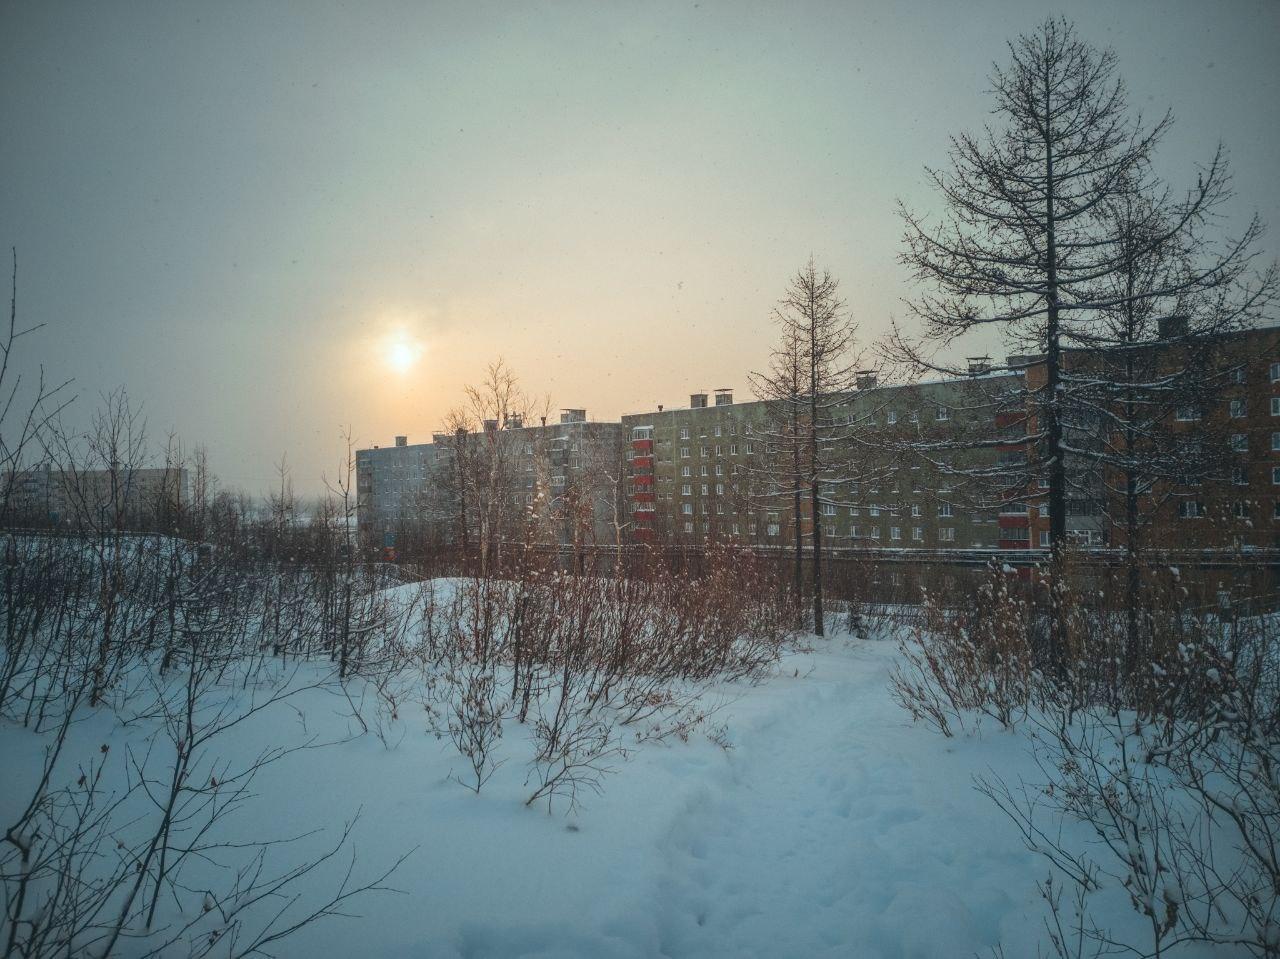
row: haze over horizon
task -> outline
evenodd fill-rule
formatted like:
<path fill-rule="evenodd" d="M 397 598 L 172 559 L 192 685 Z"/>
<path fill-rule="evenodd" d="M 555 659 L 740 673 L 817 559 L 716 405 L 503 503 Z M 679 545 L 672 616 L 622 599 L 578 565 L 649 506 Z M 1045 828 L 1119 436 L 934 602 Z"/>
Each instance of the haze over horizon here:
<path fill-rule="evenodd" d="M 271 484 L 272 464 L 287 453 L 299 493 L 314 493 L 342 459 L 341 427 L 350 425 L 358 445 L 424 440 L 493 358 L 504 356 L 529 392 L 602 418 L 687 402 L 690 391 L 727 386 L 747 395 L 747 371 L 763 367 L 775 336 L 768 315 L 788 278 L 811 253 L 836 275 L 867 342 L 883 332 L 911 288 L 901 265 L 897 199 L 926 212 L 936 206 L 922 168 L 945 163 L 949 134 L 977 128 L 988 118 L 987 75 L 1012 38 L 1057 13 L 1072 18 L 1084 40 L 1115 49 L 1132 106 L 1152 120 L 1171 108 L 1176 120 L 1158 159 L 1175 189 L 1191 184 L 1220 141 L 1230 150 L 1236 194 L 1229 231 L 1256 210 L 1271 229 L 1262 252 L 1274 259 L 1280 227 L 1280 2 L 1172 3 L 917 2 L 906 7 L 882 0 L 852 4 L 651 3 L 642 6 L 458 4 L 0 4 L 0 242 L 18 250 L 18 320 L 47 325 L 24 346 L 22 363 L 74 379 L 79 395 L 68 421 L 82 425 L 100 392 L 123 384 L 144 405 L 152 434 L 206 443 L 223 482 L 258 493 Z"/>

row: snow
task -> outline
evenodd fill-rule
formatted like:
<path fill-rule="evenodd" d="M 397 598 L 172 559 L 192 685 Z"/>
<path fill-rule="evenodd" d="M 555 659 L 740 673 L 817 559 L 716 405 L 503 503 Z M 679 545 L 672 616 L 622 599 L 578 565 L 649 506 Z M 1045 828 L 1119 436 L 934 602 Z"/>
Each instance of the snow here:
<path fill-rule="evenodd" d="M 1001 812 L 972 786 L 974 776 L 996 772 L 1010 782 L 1038 775 L 1021 735 L 991 731 L 979 736 L 947 740 L 910 721 L 885 688 L 898 648 L 884 636 L 867 640 L 812 640 L 813 651 L 787 655 L 766 683 L 722 688 L 713 727 L 725 727 L 730 749 L 703 735 L 640 748 L 573 817 L 525 806 L 525 730 L 509 722 L 501 745 L 506 762 L 478 796 L 450 779 L 464 765 L 447 741 L 428 735 L 423 717 L 404 705 L 387 741 L 360 732 L 347 699 L 330 689 L 310 689 L 236 727 L 220 752 L 248 755 L 285 743 L 342 741 L 293 753 L 260 772 L 236 827 L 253 840 L 323 830 L 274 852 L 285 862 L 323 853 L 352 816 L 357 879 L 377 873 L 406 852 L 413 852 L 388 884 L 400 892 L 372 894 L 349 905 L 354 918 L 325 919 L 272 947 L 278 956 L 442 957 L 857 956 L 864 959 L 986 955 L 1000 943 L 1008 956 L 1034 955 L 1043 938 L 1044 906 L 1034 886 L 1048 871 Z M 75 729 L 72 755 L 87 757 L 105 742 L 120 759 L 145 724 L 121 728 L 104 711 Z M 5 725 L 0 740 L 6 768 L 34 773 L 40 750 L 30 733 Z M 303 894 L 320 895 L 334 887 L 347 863 L 336 861 L 304 882 Z M 0 821 L 10 821 L 30 782 L 10 776 L 0 798 Z M 1100 918 L 1120 925 L 1133 919 L 1122 894 L 1111 897 Z"/>

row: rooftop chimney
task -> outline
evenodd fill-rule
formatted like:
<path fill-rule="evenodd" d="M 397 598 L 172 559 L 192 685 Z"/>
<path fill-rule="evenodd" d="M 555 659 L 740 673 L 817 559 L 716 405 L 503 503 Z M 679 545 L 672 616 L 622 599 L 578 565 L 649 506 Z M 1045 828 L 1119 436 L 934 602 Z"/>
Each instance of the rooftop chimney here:
<path fill-rule="evenodd" d="M 732 405 L 733 401 L 733 396 L 731 388 L 720 388 L 715 390 L 715 406 L 723 406 Z"/>
<path fill-rule="evenodd" d="M 483 427 L 485 432 L 495 432 L 498 428 L 498 419 L 485 419 L 483 422 Z"/>
<path fill-rule="evenodd" d="M 397 435 L 395 438 L 395 447 L 403 447 L 407 446 L 407 436 L 401 435 Z"/>
<path fill-rule="evenodd" d="M 708 397 L 706 393 L 696 393 L 690 395 L 690 407 L 694 409 L 706 408 Z"/>
<path fill-rule="evenodd" d="M 878 380 L 876 371 L 861 371 L 856 374 L 856 385 L 859 390 L 873 389 L 877 386 Z"/>
<path fill-rule="evenodd" d="M 657 406 L 657 410 L 658 412 L 662 412 L 664 408 L 663 404 L 658 404 Z"/>

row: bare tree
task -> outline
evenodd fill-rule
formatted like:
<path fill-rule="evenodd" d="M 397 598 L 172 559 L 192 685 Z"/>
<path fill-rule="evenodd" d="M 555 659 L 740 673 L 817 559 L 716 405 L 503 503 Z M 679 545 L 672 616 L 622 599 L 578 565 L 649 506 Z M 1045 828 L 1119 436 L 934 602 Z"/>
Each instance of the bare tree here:
<path fill-rule="evenodd" d="M 1043 369 L 1043 382 L 1030 390 L 1029 473 L 1047 481 L 1043 494 L 1034 483 L 1024 495 L 1043 504 L 1049 519 L 1049 545 L 1056 566 L 1066 537 L 1071 380 L 1064 376 L 1066 350 L 1092 346 L 1101 316 L 1124 302 L 1102 282 L 1206 220 L 1225 193 L 1226 166 L 1220 149 L 1185 196 L 1165 206 L 1167 216 L 1149 221 L 1150 231 L 1128 235 L 1102 213 L 1149 179 L 1150 159 L 1172 120 L 1168 114 L 1149 127 L 1129 113 L 1114 54 L 1091 47 L 1066 20 L 1051 19 L 1009 44 L 1009 65 L 994 67 L 991 80 L 997 124 L 979 136 L 966 133 L 951 137 L 951 169 L 926 171 L 946 208 L 936 225 L 902 207 L 906 248 L 901 258 L 926 290 L 908 304 L 922 328 L 916 340 L 895 332 L 892 353 L 917 367 L 959 373 L 938 356 L 966 334 L 986 328 L 1002 330 L 1026 357 L 1009 365 L 1009 370 Z M 1157 300 L 1187 290 L 1215 282 L 1252 241 L 1253 227 L 1221 255 L 1188 274 L 1174 273 L 1139 295 L 1142 299 Z M 1051 597 L 1050 631 L 1057 630 Z"/>
<path fill-rule="evenodd" d="M 826 270 L 819 272 L 812 258 L 794 275 L 774 314 L 782 334 L 779 347 L 774 352 L 770 372 L 752 374 L 753 387 L 775 410 L 766 440 L 775 447 L 771 468 L 792 493 L 794 534 L 798 559 L 801 528 L 802 497 L 808 496 L 809 506 L 814 631 L 824 636 L 822 564 L 824 495 L 844 474 L 852 424 L 843 413 L 848 395 L 856 388 L 855 328 L 838 293 L 838 281 Z"/>

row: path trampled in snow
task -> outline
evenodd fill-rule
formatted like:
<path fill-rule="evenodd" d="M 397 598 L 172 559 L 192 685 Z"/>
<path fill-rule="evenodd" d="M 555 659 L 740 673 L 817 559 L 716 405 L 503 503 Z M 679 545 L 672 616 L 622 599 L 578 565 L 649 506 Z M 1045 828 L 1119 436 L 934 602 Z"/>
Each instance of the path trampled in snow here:
<path fill-rule="evenodd" d="M 760 694 L 780 701 L 754 725 L 736 732 L 729 780 L 722 789 L 698 791 L 666 840 L 668 871 L 661 884 L 661 952 L 668 956 L 963 956 L 984 953 L 1001 939 L 1000 918 L 1027 901 L 1034 889 L 1009 887 L 1010 870 L 1024 874 L 1033 861 L 997 810 L 970 787 L 975 751 L 1023 748 L 1013 736 L 964 743 L 958 758 L 953 744 L 908 725 L 906 714 L 890 701 L 884 686 L 892 651 L 891 643 L 870 643 L 813 655 L 814 674 L 798 679 L 781 678 Z"/>

